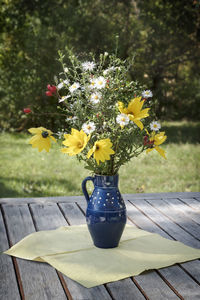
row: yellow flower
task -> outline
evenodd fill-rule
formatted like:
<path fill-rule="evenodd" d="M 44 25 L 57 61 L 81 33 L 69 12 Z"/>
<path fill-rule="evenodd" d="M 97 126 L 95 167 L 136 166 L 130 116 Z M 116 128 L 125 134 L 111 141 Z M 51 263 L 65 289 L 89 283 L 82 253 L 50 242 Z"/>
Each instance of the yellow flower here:
<path fill-rule="evenodd" d="M 112 144 L 109 138 L 107 139 L 103 139 L 95 142 L 94 146 L 89 151 L 87 155 L 87 158 L 90 158 L 93 153 L 94 155 L 94 157 L 97 162 L 98 166 L 100 161 L 104 162 L 106 160 L 110 160 L 110 155 L 116 153 L 111 149 L 112 145 Z"/>
<path fill-rule="evenodd" d="M 29 143 L 33 145 L 31 146 L 34 148 L 38 148 L 39 152 L 43 151 L 41 150 L 46 150 L 48 153 L 51 146 L 51 142 L 50 138 L 54 141 L 56 142 L 56 139 L 52 136 L 53 132 L 51 130 L 47 130 L 47 129 L 43 127 L 39 127 L 37 128 L 32 128 L 28 129 L 29 132 L 33 134 L 36 134 L 30 139 Z"/>
<path fill-rule="evenodd" d="M 87 144 L 90 138 L 90 136 L 87 136 L 83 130 L 79 131 L 75 129 L 74 130 L 72 127 L 71 134 L 64 134 L 65 139 L 63 142 L 64 145 L 68 147 L 67 148 L 63 148 L 60 150 L 64 153 L 66 153 L 71 156 L 76 155 L 82 151 L 84 151 L 83 150 Z"/>
<path fill-rule="evenodd" d="M 154 133 L 156 132 L 152 132 L 150 135 L 146 129 L 147 134 L 151 137 L 149 139 L 151 146 L 151 148 L 147 149 L 146 152 L 148 153 L 153 150 L 155 149 L 160 155 L 166 159 L 165 150 L 161 149 L 163 148 L 157 147 L 160 145 L 164 143 L 167 137 L 165 134 L 165 132 L 161 132 L 157 134 Z"/>
<path fill-rule="evenodd" d="M 140 101 L 141 99 L 141 97 L 137 97 L 137 98 L 132 99 L 129 103 L 127 108 L 125 108 L 123 103 L 122 102 L 118 102 L 118 107 L 121 113 L 128 115 L 129 119 L 132 121 L 142 130 L 144 127 L 141 121 L 139 120 L 149 116 L 148 112 L 150 108 L 142 109 L 144 102 L 144 100 Z"/>

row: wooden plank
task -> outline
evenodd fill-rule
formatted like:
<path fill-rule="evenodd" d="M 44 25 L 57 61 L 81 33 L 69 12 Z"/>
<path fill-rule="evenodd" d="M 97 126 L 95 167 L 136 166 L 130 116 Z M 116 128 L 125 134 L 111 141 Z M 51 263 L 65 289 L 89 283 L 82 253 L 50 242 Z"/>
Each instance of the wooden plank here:
<path fill-rule="evenodd" d="M 150 232 L 159 234 L 165 238 L 175 240 L 175 237 L 173 237 L 173 232 L 172 235 L 168 232 L 168 233 L 163 229 L 157 225 L 150 219 L 146 216 L 139 210 L 133 205 L 129 202 L 126 202 L 126 206 L 127 208 L 128 214 L 131 219 L 138 227 L 142 229 Z M 198 260 L 193 260 L 195 261 L 191 261 L 184 263 L 182 263 L 181 266 L 182 267 L 198 282 L 200 282 L 200 261 Z M 147 209 L 147 213 L 148 215 L 148 211 Z"/>
<path fill-rule="evenodd" d="M 186 216 L 188 217 L 195 222 L 200 225 L 200 212 L 196 211 L 184 203 L 177 199 L 164 199 L 164 200 L 171 208 L 173 210 L 177 211 L 177 213 L 182 213 Z"/>
<path fill-rule="evenodd" d="M 65 218 L 63 216 L 57 205 L 52 203 L 53 204 L 44 204 L 46 205 L 38 204 L 32 204 L 30 205 L 33 216 L 36 226 L 38 230 L 45 230 L 54 229 L 61 226 L 66 226 L 68 225 Z M 88 289 L 77 283 L 66 276 L 62 275 L 67 285 L 67 287 L 73 299 L 79 299 L 81 300 L 88 299 L 94 300 L 92 299 L 103 300 L 101 299 L 109 300 L 111 299 L 108 292 L 107 291 L 104 286 L 100 286 Z"/>
<path fill-rule="evenodd" d="M 164 230 L 176 239 L 191 247 L 200 248 L 200 242 L 183 229 L 181 228 L 172 221 L 162 214 L 158 212 L 159 211 L 147 202 L 148 201 L 142 200 L 132 200 L 131 203 L 132 203 L 138 208 L 144 212 L 152 221 L 158 225 Z"/>
<path fill-rule="evenodd" d="M 71 225 L 77 225 L 86 224 L 86 219 L 82 212 L 81 211 L 77 206 L 76 203 L 60 203 L 59 206 L 63 214 L 70 224 Z"/>
<path fill-rule="evenodd" d="M 160 234 L 166 238 L 169 234 L 168 238 L 172 238 L 176 240 L 179 240 L 187 245 L 199 248 L 199 241 L 197 246 L 196 239 L 192 238 L 192 241 L 195 241 L 195 242 L 194 246 L 193 244 L 190 245 L 190 240 L 188 243 L 188 236 L 187 232 L 185 238 L 184 233 L 182 230 L 183 235 L 178 232 L 175 231 L 170 229 L 170 228 L 174 226 L 172 222 L 170 222 L 170 227 L 168 227 L 159 222 L 157 227 L 155 227 L 155 225 L 153 222 L 153 228 L 157 228 L 159 228 L 155 230 L 159 230 L 156 232 Z M 194 260 L 196 261 L 191 261 L 184 263 L 180 265 L 198 282 L 200 282 L 200 261 L 198 260 Z M 148 207 L 142 212 L 145 212 L 148 216 L 148 212 L 153 221 L 159 220 L 161 216 L 161 214 L 159 218 L 157 217 L 158 213 L 154 209 L 152 212 L 152 206 L 151 208 L 145 200 L 145 205 Z M 140 223 L 141 227 L 143 222 L 145 223 L 145 216 L 141 214 Z M 167 236 L 165 236 L 166 234 L 166 233 L 162 234 L 167 228 L 167 234 Z M 146 222 L 150 223 L 152 222 L 149 218 Z M 150 232 L 151 230 L 150 225 L 149 223 L 149 230 Z M 143 207 L 139 207 L 139 202 L 137 206 L 141 209 Z M 157 199 L 154 203 L 155 206 L 157 202 Z M 162 226 L 163 228 L 162 229 L 158 226 Z M 168 223 L 167 219 L 165 223 Z M 174 227 L 177 228 L 177 226 Z"/>
<path fill-rule="evenodd" d="M 172 239 L 167 233 L 155 224 L 150 220 L 143 215 L 145 214 L 142 214 L 140 210 L 139 210 L 133 205 L 128 201 L 125 202 L 126 206 L 128 215 L 134 224 L 136 224 L 136 226 L 142 229 L 153 233 L 157 233 L 164 237 L 165 238 Z"/>
<path fill-rule="evenodd" d="M 45 197 L 27 198 L 0 198 L 0 204 L 9 204 L 16 205 L 27 204 L 36 203 L 40 204 L 51 203 L 68 202 L 68 203 L 81 202 L 85 199 L 84 198 L 83 196 L 63 196 L 65 197 L 59 196 L 61 197 Z"/>
<path fill-rule="evenodd" d="M 200 226 L 194 222 L 179 210 L 177 210 L 175 205 L 170 205 L 170 203 L 171 199 L 167 201 L 169 202 L 162 200 L 147 200 L 148 202 L 149 203 L 157 209 L 168 218 L 195 237 L 200 240 Z"/>
<path fill-rule="evenodd" d="M 138 288 L 137 287 L 130 278 L 128 278 L 126 279 L 120 280 L 115 282 L 109 283 L 106 285 L 111 294 L 115 300 L 119 299 L 120 300 L 132 300 L 130 299 L 139 300 L 144 300 L 145 298 Z"/>
<path fill-rule="evenodd" d="M 5 300 L 17 300 L 21 299 L 16 277 L 15 272 L 14 266 L 11 257 L 5 254 L 1 254 L 1 253 L 9 248 L 9 246 L 8 242 L 5 228 L 2 215 L 1 210 L 0 211 L 0 299 Z"/>
<path fill-rule="evenodd" d="M 181 268 L 177 265 L 166 268 L 159 269 L 158 272 L 171 286 L 173 286 L 180 296 L 181 295 L 185 299 L 198 299 L 200 291 L 199 285 Z M 151 209 L 151 205 L 147 203 L 143 200 L 136 200 L 137 205 L 140 210 L 139 210 L 134 206 L 130 204 L 127 204 L 128 214 L 140 228 L 148 231 L 157 233 L 161 235 L 166 238 L 172 239 L 172 236 L 169 236 L 166 231 L 163 231 L 161 227 L 158 226 L 153 222 L 147 217 L 149 213 L 151 217 L 154 216 L 154 221 L 158 221 L 162 216 L 157 211 L 152 214 Z M 193 270 L 189 262 L 187 263 L 181 264 L 181 267 L 188 263 L 187 271 L 197 280 L 199 272 L 199 261 L 194 261 L 198 264 L 198 268 Z M 141 212 L 143 211 L 146 215 L 146 216 Z"/>
<path fill-rule="evenodd" d="M 25 298 L 30 300 L 41 299 L 47 300 L 52 299 L 66 299 L 66 296 L 64 292 L 59 279 L 55 270 L 48 265 L 44 263 L 35 262 L 21 259 L 17 259 L 17 262 L 23 287 Z M 34 225 L 27 205 L 15 206 L 17 205 L 2 205 L 5 216 L 6 221 L 9 235 L 9 238 L 13 244 L 17 243 L 20 240 L 27 235 L 35 231 Z"/>
<path fill-rule="evenodd" d="M 200 197 L 200 192 L 173 192 L 169 193 L 147 193 L 129 194 L 123 194 L 123 196 L 124 200 L 145 199 L 161 199 L 168 198 L 166 199 L 175 198 L 187 198 Z"/>
<path fill-rule="evenodd" d="M 150 272 L 148 278 L 145 276 L 141 275 L 134 277 L 134 279 L 137 285 L 144 295 L 148 297 L 148 299 L 179 299 L 176 295 L 154 270 Z M 83 207 L 82 206 L 82 202 L 81 204 L 81 208 L 85 211 L 86 206 L 84 202 Z M 123 288 L 122 294 L 126 295 L 126 290 L 124 289 Z M 116 294 L 115 290 L 114 292 L 115 287 L 113 287 L 113 291 L 111 290 L 111 292 Z M 109 288 L 111 289 L 111 285 L 112 284 L 109 284 Z M 115 298 L 120 300 L 124 298 Z M 133 206 L 130 204 L 129 202 L 130 206 Z"/>
<path fill-rule="evenodd" d="M 83 195 L 79 196 L 69 196 L 49 197 L 42 197 L 22 198 L 0 198 L 0 204 L 22 204 L 41 203 L 55 203 L 66 202 L 70 203 L 79 202 L 85 201 Z M 196 198 L 194 197 L 200 198 L 200 192 L 175 192 L 171 193 L 148 193 L 128 194 L 123 194 L 123 196 L 124 200 L 139 199 L 161 199 L 165 198 L 167 199 L 174 198 L 189 199 Z"/>
<path fill-rule="evenodd" d="M 200 212 L 200 202 L 197 200 L 193 198 L 189 198 L 177 197 L 178 198 L 183 202 L 194 209 L 194 210 L 198 210 L 196 211 Z"/>

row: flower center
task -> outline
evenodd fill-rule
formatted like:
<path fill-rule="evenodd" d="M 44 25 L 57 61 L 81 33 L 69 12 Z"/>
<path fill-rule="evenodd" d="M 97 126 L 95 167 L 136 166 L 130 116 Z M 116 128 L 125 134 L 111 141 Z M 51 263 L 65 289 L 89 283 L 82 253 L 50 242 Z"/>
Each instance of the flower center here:
<path fill-rule="evenodd" d="M 83 146 L 84 145 L 80 142 L 79 143 L 78 141 L 77 146 L 80 150 Z"/>
<path fill-rule="evenodd" d="M 101 81 L 98 82 L 100 86 L 101 85 L 104 83 Z"/>
<path fill-rule="evenodd" d="M 100 149 L 99 145 L 96 145 L 95 147 L 95 151 L 98 151 Z"/>
<path fill-rule="evenodd" d="M 123 118 L 122 116 L 121 121 L 124 122 L 125 120 L 124 116 Z"/>
<path fill-rule="evenodd" d="M 96 101 L 98 98 L 97 94 L 94 98 L 95 98 Z"/>
<path fill-rule="evenodd" d="M 46 131 L 42 131 L 42 136 L 43 138 L 47 138 L 49 135 L 50 134 Z"/>

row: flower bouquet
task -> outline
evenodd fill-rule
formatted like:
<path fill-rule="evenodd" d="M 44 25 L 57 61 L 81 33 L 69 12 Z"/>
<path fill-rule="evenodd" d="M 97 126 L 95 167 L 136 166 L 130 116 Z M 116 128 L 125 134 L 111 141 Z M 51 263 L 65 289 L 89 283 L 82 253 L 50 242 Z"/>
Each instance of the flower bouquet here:
<path fill-rule="evenodd" d="M 86 221 L 95 246 L 103 248 L 110 248 L 118 246 L 126 221 L 126 208 L 118 187 L 118 172 L 120 167 L 144 151 L 149 152 L 155 150 L 166 159 L 165 151 L 160 146 L 166 139 L 165 132 L 160 131 L 160 123 L 152 120 L 149 115 L 152 102 L 152 92 L 141 87 L 137 81 L 128 81 L 128 71 L 131 65 L 131 60 L 121 60 L 114 55 L 100 54 L 98 61 L 93 55 L 86 61 L 79 59 L 68 49 L 68 65 L 64 63 L 65 56 L 59 51 L 59 59 L 64 69 L 55 80 L 57 85 L 48 85 L 46 93 L 47 97 L 57 97 L 59 106 L 65 117 L 66 126 L 56 135 L 63 138 L 61 152 L 70 156 L 76 156 L 79 161 L 84 161 L 85 167 L 96 175 L 84 179 L 82 183 L 82 189 L 88 204 L 86 214 Z M 44 150 L 49 151 L 51 144 L 51 140 L 55 141 L 56 134 L 50 130 L 43 127 L 28 129 L 34 135 L 29 143 L 40 151 Z M 94 183 L 94 190 L 90 198 L 85 185 L 89 179 Z"/>
<path fill-rule="evenodd" d="M 166 158 L 165 152 L 160 146 L 166 139 L 165 132 L 160 132 L 160 124 L 156 121 L 148 120 L 153 95 L 150 90 L 145 90 L 135 81 L 128 81 L 128 71 L 130 67 L 130 60 L 122 61 L 114 55 L 108 55 L 108 53 L 100 54 L 98 63 L 93 56 L 87 61 L 82 61 L 75 56 L 69 49 L 68 53 L 69 67 L 64 62 L 65 56 L 59 51 L 59 59 L 62 65 L 63 69 L 59 79 L 56 76 L 56 85 L 48 85 L 46 95 L 50 97 L 57 97 L 59 108 L 66 117 L 66 127 L 56 134 L 50 130 L 43 127 L 29 129 L 30 133 L 34 134 L 30 141 L 33 147 L 38 148 L 39 151 L 45 150 L 48 152 L 51 146 L 51 140 L 56 141 L 55 136 L 61 137 L 63 132 L 63 148 L 60 150 L 65 154 L 77 157 L 79 161 L 84 161 L 86 168 L 96 174 L 105 175 L 114 175 L 118 173 L 120 167 L 144 151 L 148 153 L 155 149 L 162 157 Z"/>

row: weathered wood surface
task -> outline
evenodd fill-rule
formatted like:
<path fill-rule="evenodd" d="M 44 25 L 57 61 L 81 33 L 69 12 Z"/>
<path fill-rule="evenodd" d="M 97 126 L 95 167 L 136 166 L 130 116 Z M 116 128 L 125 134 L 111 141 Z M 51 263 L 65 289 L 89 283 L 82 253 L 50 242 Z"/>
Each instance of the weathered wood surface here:
<path fill-rule="evenodd" d="M 69 203 L 74 202 L 80 202 L 85 201 L 83 196 L 61 196 L 57 197 L 46 197 L 26 198 L 0 198 L 0 204 L 8 203 L 13 204 L 21 204 L 40 203 L 56 203 L 65 202 Z M 174 193 L 151 193 L 131 194 L 123 194 L 124 200 L 139 199 L 169 199 L 174 198 L 185 199 L 189 201 L 193 201 L 196 202 L 196 200 L 194 200 L 200 198 L 200 193 L 198 192 L 182 192 L 176 193 L 172 192 Z"/>
<path fill-rule="evenodd" d="M 191 300 L 200 299 L 200 261 L 197 260 L 176 265 L 158 270 L 153 270 L 131 278 L 128 278 L 89 289 L 84 287 L 60 273 L 48 265 L 43 263 L 32 262 L 20 259 L 12 258 L 3 254 L 0 257 L 0 300 L 36 299 L 61 300 L 59 299 L 90 300 L 107 300 L 114 299 L 118 300 L 171 299 L 186 299 Z M 200 248 L 200 193 L 163 193 L 159 194 L 139 194 L 123 195 L 126 202 L 128 213 L 128 223 L 134 226 L 148 231 L 157 233 L 168 239 L 178 240 L 192 247 Z M 85 218 L 86 202 L 80 195 L 75 197 L 60 197 L 12 199 L 8 198 L 0 199 L 0 251 L 4 251 L 11 246 L 30 233 L 40 230 L 54 229 L 61 226 L 67 226 L 85 223 Z"/>

